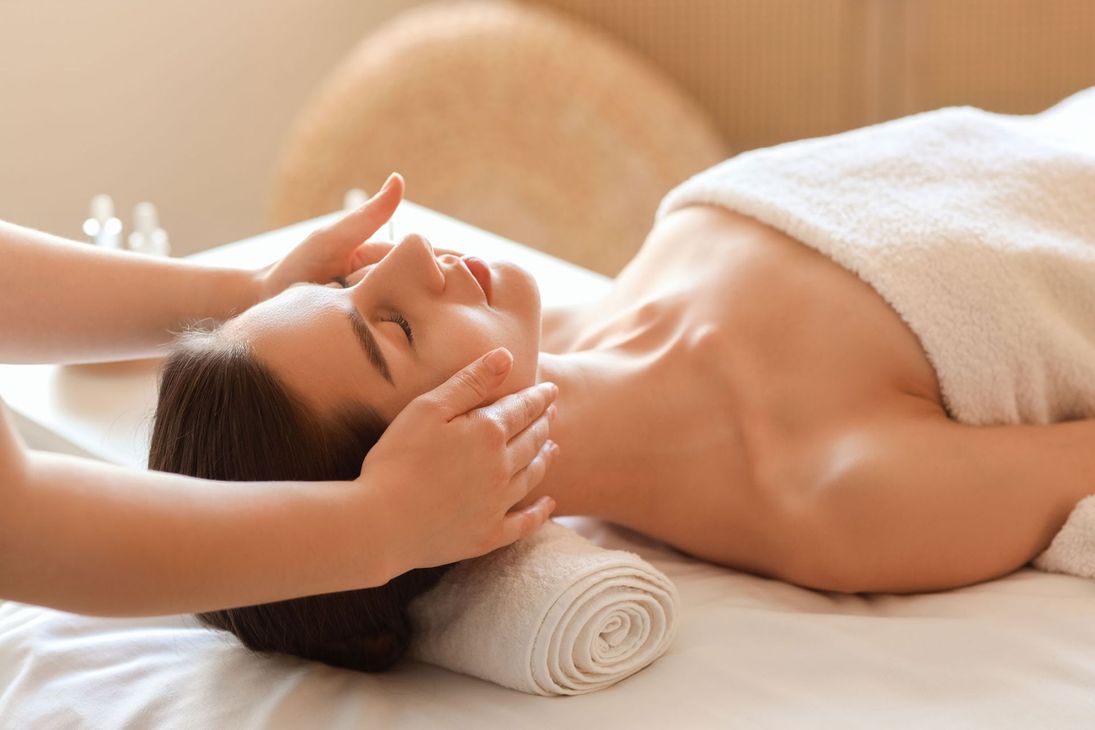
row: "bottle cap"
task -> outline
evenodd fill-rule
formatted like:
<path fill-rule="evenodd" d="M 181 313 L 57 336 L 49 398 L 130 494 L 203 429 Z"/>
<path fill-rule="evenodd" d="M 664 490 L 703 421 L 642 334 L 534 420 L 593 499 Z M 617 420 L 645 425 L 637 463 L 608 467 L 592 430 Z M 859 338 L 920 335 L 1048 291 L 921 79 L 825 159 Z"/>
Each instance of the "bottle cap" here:
<path fill-rule="evenodd" d="M 90 207 L 91 217 L 102 223 L 113 217 L 114 217 L 114 206 L 112 198 L 108 195 L 104 194 L 98 194 L 92 198 Z"/>
<path fill-rule="evenodd" d="M 141 202 L 135 206 L 133 218 L 135 230 L 145 235 L 150 235 L 159 227 L 157 210 L 151 202 Z"/>

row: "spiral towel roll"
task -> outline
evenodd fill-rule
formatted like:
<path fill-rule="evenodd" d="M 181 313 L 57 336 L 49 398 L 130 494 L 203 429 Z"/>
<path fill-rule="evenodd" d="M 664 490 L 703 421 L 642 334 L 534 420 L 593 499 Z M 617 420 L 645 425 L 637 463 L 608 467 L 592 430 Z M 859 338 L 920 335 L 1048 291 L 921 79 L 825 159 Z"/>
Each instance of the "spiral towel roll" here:
<path fill-rule="evenodd" d="M 527 693 L 542 695 L 581 695 L 611 686 L 648 666 L 665 652 L 675 636 L 679 594 L 667 577 L 634 553 L 600 548 L 566 527 L 549 521 L 531 537 L 450 570 L 435 588 L 412 602 L 410 610 L 416 633 L 408 654 L 413 658 Z"/>

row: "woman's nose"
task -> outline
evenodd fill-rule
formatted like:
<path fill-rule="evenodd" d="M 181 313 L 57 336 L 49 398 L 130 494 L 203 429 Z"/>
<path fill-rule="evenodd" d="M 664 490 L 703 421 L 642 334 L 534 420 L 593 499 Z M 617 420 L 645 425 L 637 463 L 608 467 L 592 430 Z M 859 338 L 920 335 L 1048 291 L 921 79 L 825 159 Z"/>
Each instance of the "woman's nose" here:
<path fill-rule="evenodd" d="M 405 236 L 401 243 L 402 244 L 407 245 L 407 244 L 420 247 L 424 247 L 427 253 L 431 258 L 434 257 L 434 253 L 432 245 L 425 237 L 417 233 L 410 233 Z"/>
<path fill-rule="evenodd" d="M 408 284 L 412 282 L 424 285 L 432 292 L 439 293 L 445 289 L 445 276 L 437 262 L 432 245 L 423 235 L 412 233 L 404 237 L 388 256 L 394 257 L 393 263 L 397 269 L 403 270 L 409 279 Z"/>
<path fill-rule="evenodd" d="M 439 265 L 432 244 L 424 237 L 419 234 L 411 233 L 403 240 L 413 247 L 413 251 L 415 258 L 415 266 L 420 267 L 426 283 L 430 290 L 439 293 L 444 291 L 446 282 L 445 274 Z"/>
<path fill-rule="evenodd" d="M 360 283 L 364 285 L 367 279 L 372 281 L 367 288 L 390 286 L 403 291 L 417 287 L 424 287 L 430 292 L 439 293 L 445 290 L 445 277 L 435 258 L 433 248 L 427 239 L 419 234 L 411 234 L 407 235 L 397 244 L 376 264 L 369 277 L 363 278 Z"/>

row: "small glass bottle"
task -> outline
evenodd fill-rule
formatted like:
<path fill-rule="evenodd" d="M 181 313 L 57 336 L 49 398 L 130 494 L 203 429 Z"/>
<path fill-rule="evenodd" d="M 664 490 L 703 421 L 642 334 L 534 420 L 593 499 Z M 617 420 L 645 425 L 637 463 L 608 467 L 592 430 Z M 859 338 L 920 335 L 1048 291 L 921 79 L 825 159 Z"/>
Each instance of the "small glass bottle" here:
<path fill-rule="evenodd" d="M 133 218 L 134 222 L 134 230 L 130 235 L 128 241 L 130 251 L 156 256 L 170 256 L 170 244 L 166 231 L 159 227 L 157 210 L 151 202 L 143 202 L 135 206 Z"/>
<path fill-rule="evenodd" d="M 90 206 L 90 217 L 84 221 L 83 231 L 89 243 L 107 248 L 122 249 L 122 223 L 114 214 L 114 206 L 112 198 L 105 194 L 99 194 L 92 198 Z"/>

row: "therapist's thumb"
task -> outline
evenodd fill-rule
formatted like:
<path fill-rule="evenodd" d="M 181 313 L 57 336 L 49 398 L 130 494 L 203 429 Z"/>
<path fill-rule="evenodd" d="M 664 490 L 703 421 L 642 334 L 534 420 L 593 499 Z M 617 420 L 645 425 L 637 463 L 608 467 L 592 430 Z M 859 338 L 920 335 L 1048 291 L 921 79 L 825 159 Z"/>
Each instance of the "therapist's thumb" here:
<path fill-rule="evenodd" d="M 447 421 L 466 413 L 481 404 L 493 389 L 497 387 L 507 376 L 513 365 L 513 356 L 506 348 L 497 348 L 465 367 L 440 386 L 424 396 L 433 405 L 438 408 Z"/>

